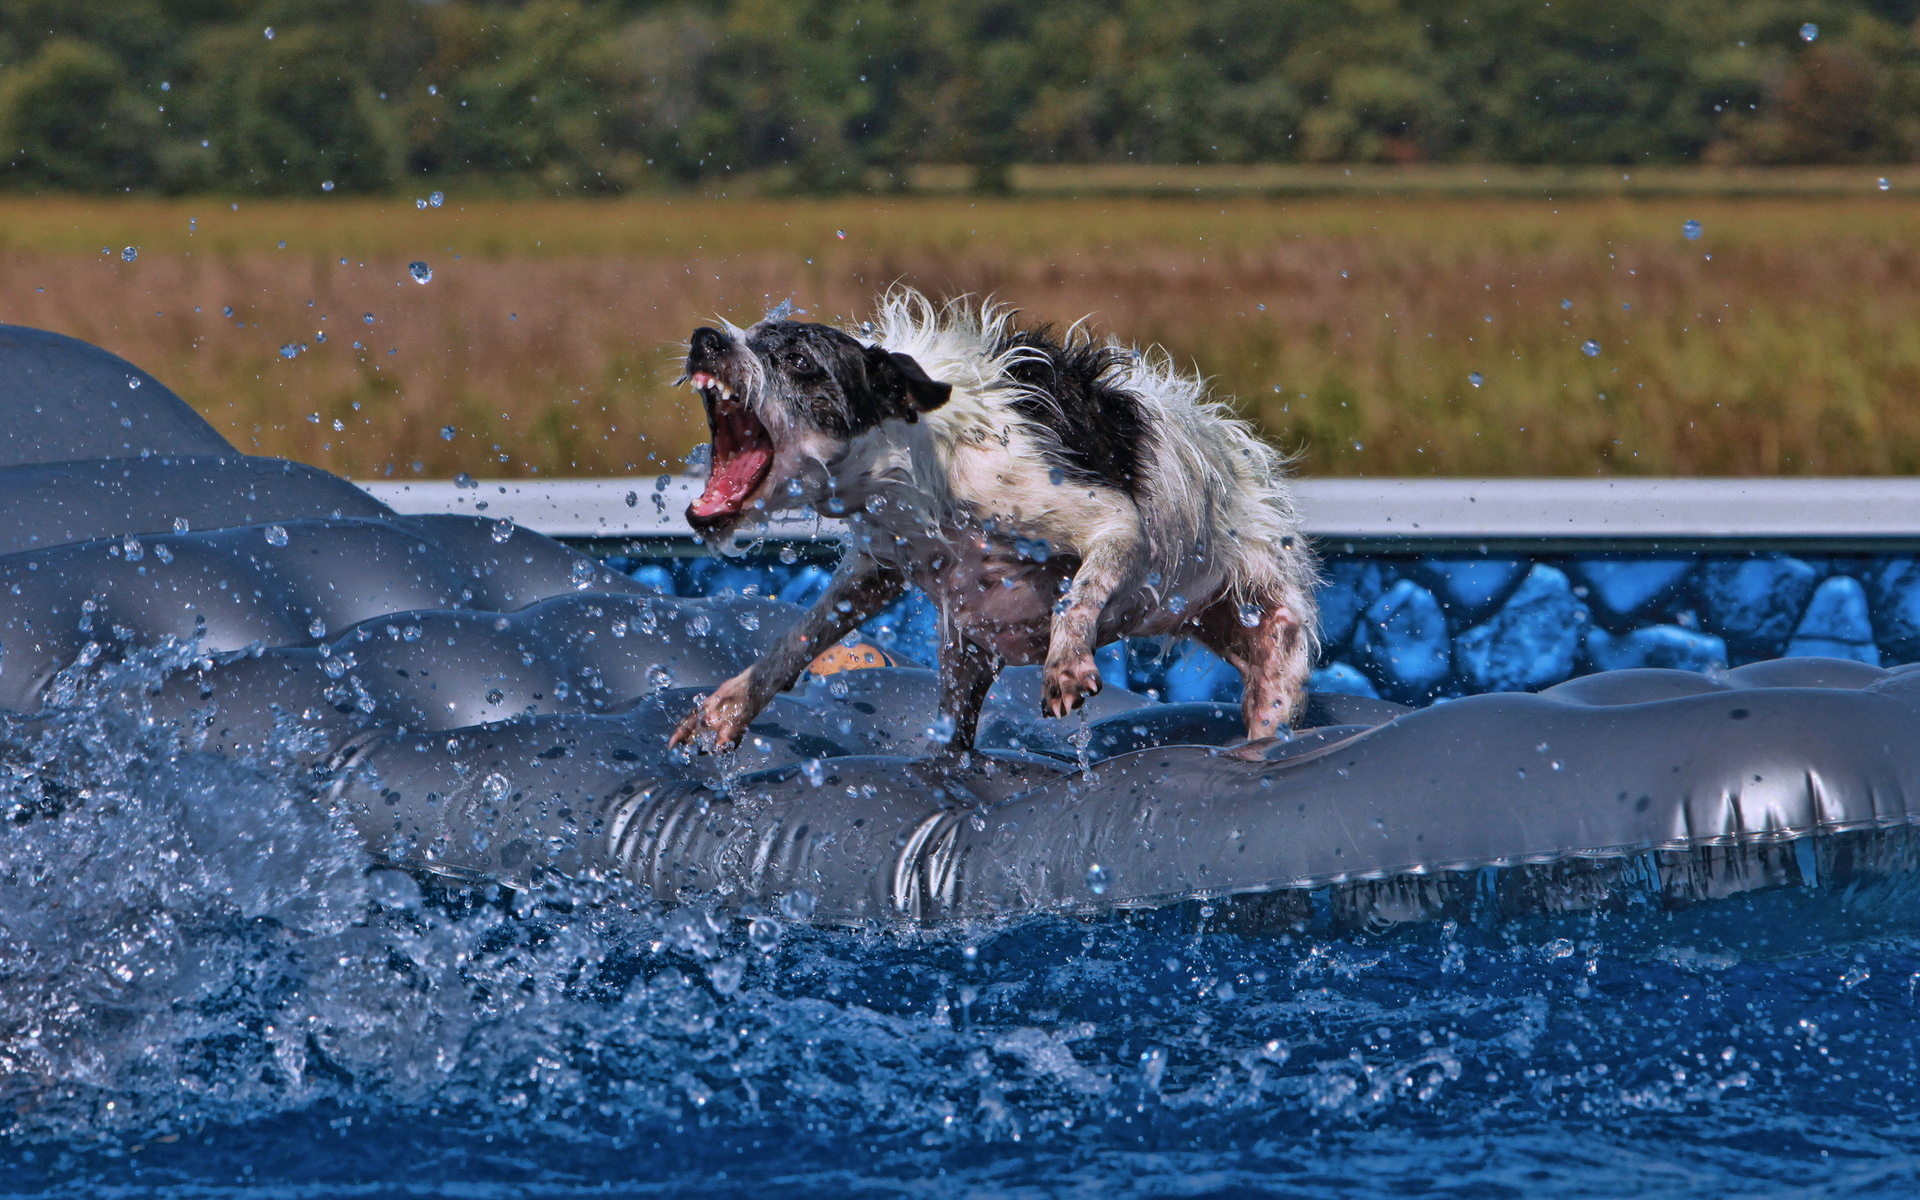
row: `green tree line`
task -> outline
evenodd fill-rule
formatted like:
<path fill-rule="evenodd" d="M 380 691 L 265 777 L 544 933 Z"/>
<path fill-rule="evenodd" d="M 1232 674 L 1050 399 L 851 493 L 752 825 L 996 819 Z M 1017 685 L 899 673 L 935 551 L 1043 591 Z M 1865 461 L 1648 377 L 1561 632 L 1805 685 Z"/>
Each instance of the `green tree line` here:
<path fill-rule="evenodd" d="M 474 180 L 504 192 L 607 192 L 659 186 L 718 186 L 749 173 L 807 191 L 885 185 L 921 165 L 970 165 L 989 183 L 1011 164 L 1487 161 L 1562 164 L 1900 162 L 1920 157 L 1920 0 L 860 0 L 0 0 L 0 187 L 93 191 L 386 192 L 411 181 Z"/>

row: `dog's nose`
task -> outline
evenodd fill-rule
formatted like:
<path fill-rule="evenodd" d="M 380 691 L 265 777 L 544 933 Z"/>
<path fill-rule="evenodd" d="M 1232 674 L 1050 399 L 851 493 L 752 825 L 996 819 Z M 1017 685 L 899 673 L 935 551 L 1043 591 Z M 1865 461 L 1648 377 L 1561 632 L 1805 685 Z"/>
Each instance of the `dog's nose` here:
<path fill-rule="evenodd" d="M 729 345 L 727 337 L 719 331 L 709 327 L 702 327 L 695 330 L 690 340 L 690 352 L 692 357 L 697 358 L 722 353 Z"/>

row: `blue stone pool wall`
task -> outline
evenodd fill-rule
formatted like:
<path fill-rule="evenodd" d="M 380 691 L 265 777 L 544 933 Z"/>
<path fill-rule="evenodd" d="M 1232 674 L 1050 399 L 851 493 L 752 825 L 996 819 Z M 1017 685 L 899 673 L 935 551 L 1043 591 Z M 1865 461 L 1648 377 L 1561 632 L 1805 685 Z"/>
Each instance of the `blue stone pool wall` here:
<path fill-rule="evenodd" d="M 1822 655 L 1890 665 L 1920 660 L 1920 558 L 1911 553 L 1812 554 L 1753 549 L 1749 551 L 1436 554 L 1326 553 L 1319 599 L 1322 652 L 1312 685 L 1318 690 L 1375 696 L 1413 704 L 1492 691 L 1537 690 L 1595 670 L 1654 666 L 1704 672 L 1781 656 Z M 609 562 L 663 592 L 688 596 L 754 592 L 807 606 L 824 590 L 832 568 L 813 561 L 703 557 L 614 558 Z M 1194 642 L 1135 639 L 1099 654 L 1103 678 L 1167 701 L 1239 700 L 1240 679 L 1230 666 Z M 866 624 L 864 638 L 894 654 L 929 666 L 935 659 L 936 613 L 917 590 Z"/>

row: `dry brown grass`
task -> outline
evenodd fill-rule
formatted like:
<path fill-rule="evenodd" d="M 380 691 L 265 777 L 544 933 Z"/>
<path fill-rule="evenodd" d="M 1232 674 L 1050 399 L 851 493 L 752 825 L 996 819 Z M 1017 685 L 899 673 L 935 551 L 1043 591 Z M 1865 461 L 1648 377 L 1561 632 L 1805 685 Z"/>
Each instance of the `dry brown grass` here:
<path fill-rule="evenodd" d="M 1160 341 L 1241 398 L 1242 410 L 1319 474 L 1911 473 L 1920 467 L 1920 204 L 1896 192 L 1853 199 L 1417 200 L 1352 197 L 1303 201 L 875 199 L 787 201 L 674 199 L 476 204 L 424 211 L 388 203 L 0 202 L 0 320 L 53 328 L 100 343 L 155 371 L 242 446 L 365 477 L 418 462 L 428 474 L 612 473 L 672 464 L 702 436 L 685 394 L 668 388 L 680 339 L 717 311 L 745 319 L 785 296 L 819 316 L 860 316 L 876 288 L 899 279 L 934 292 L 993 293 L 1047 320 L 1094 314 L 1099 327 L 1131 341 Z M 433 264 L 434 282 L 418 287 L 405 274 L 412 258 Z M 1680 236 L 1688 217 L 1706 226 L 1699 242 Z M 280 345 L 309 345 L 289 362 Z"/>

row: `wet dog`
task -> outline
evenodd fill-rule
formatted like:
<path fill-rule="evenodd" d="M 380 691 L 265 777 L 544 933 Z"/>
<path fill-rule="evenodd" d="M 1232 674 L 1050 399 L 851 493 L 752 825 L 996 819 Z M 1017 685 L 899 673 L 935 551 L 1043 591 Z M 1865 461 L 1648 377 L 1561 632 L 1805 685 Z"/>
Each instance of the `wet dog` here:
<path fill-rule="evenodd" d="M 915 585 L 939 607 L 942 727 L 951 718 L 950 751 L 970 748 L 986 695 L 1003 665 L 1043 662 L 1042 708 L 1051 717 L 1065 717 L 1101 688 L 1095 648 L 1126 636 L 1191 635 L 1237 668 L 1245 682 L 1243 711 L 1249 738 L 1272 736 L 1298 712 L 1314 652 L 1314 560 L 1300 530 L 1279 455 L 1164 355 L 1015 323 L 1009 310 L 957 301 L 937 306 L 909 289 L 883 295 L 874 321 L 853 331 L 771 317 L 749 327 L 700 328 L 692 335 L 685 375 L 703 399 L 712 434 L 710 475 L 686 518 L 711 544 L 726 544 L 738 528 L 777 509 L 806 508 L 847 521 L 852 542 L 826 593 L 773 651 L 705 698 L 673 734 L 673 744 L 732 745 L 775 695 L 791 686 L 817 655 Z"/>

